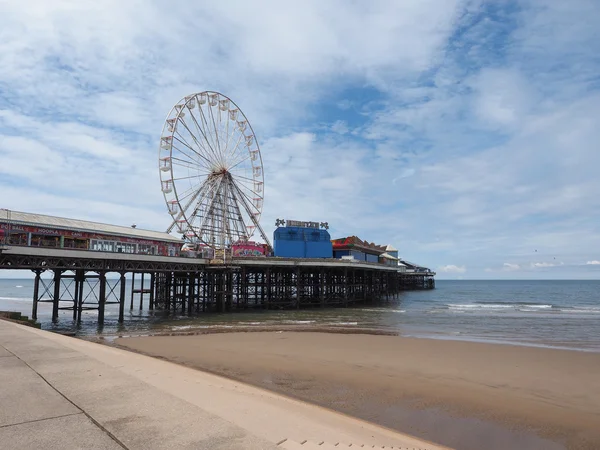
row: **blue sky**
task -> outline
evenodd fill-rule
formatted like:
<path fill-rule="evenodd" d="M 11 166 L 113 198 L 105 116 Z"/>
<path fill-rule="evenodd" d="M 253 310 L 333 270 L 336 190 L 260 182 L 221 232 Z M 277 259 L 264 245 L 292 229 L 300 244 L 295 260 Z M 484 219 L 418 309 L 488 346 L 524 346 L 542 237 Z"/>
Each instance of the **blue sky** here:
<path fill-rule="evenodd" d="M 217 89 L 234 99 L 249 118 L 261 145 L 266 179 L 263 225 L 270 235 L 277 217 L 330 222 L 333 237 L 355 234 L 366 240 L 396 245 L 403 257 L 434 268 L 441 278 L 600 278 L 600 32 L 600 6 L 597 1 L 497 1 L 421 0 L 356 2 L 338 1 L 277 2 L 273 1 L 174 2 L 159 1 L 23 0 L 0 3 L 0 171 L 1 207 L 163 230 L 170 223 L 159 185 L 156 154 L 163 121 L 171 106 L 186 94 Z"/>

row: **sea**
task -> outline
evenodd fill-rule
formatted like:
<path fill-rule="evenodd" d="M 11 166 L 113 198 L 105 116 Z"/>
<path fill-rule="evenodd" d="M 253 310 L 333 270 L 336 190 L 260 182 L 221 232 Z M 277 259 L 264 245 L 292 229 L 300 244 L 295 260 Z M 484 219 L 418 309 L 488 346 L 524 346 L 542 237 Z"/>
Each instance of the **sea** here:
<path fill-rule="evenodd" d="M 234 329 L 238 327 L 300 326 L 362 328 L 395 332 L 402 336 L 425 338 L 459 340 L 557 348 L 581 351 L 600 352 L 600 281 L 497 281 L 437 280 L 436 289 L 404 292 L 384 303 L 345 308 L 309 309 L 282 311 L 252 311 L 220 314 L 214 313 L 189 316 L 147 310 L 147 298 L 143 310 L 139 310 L 137 298 L 133 310 L 129 310 L 129 297 L 126 306 L 124 323 L 118 323 L 118 304 L 107 304 L 104 327 L 97 324 L 97 311 L 84 311 L 80 324 L 72 320 L 72 311 L 60 311 L 58 323 L 51 323 L 51 303 L 39 303 L 38 319 L 43 329 L 85 337 L 106 337 L 145 335 L 168 332 L 191 332 L 215 329 Z M 0 310 L 19 311 L 30 317 L 32 305 L 33 279 L 0 279 Z"/>

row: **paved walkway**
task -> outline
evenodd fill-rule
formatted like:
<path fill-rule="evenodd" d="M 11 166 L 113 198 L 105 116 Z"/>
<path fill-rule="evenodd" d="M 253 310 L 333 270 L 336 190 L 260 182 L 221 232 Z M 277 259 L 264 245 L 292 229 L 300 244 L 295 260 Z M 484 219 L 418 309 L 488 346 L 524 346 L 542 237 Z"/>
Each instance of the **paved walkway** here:
<path fill-rule="evenodd" d="M 290 449 L 366 447 L 434 450 L 443 448 L 344 415 L 220 377 L 153 358 L 0 320 L 0 449 L 78 449 L 95 450 L 144 449 Z"/>

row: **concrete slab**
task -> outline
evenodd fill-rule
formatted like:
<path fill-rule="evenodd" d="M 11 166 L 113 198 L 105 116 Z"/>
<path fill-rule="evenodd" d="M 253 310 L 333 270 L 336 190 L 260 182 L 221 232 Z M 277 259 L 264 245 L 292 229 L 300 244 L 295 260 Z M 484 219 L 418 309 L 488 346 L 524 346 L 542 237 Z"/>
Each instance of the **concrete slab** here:
<path fill-rule="evenodd" d="M 17 358 L 13 356 L 0 358 L 0 407 L 0 426 L 2 426 L 35 420 L 51 418 L 81 412 L 50 386 L 38 375 Z"/>
<path fill-rule="evenodd" d="M 14 356 L 4 348 L 0 346 L 0 357 L 10 356 Z"/>
<path fill-rule="evenodd" d="M 0 428 L 0 449 L 23 450 L 39 449 L 50 450 L 79 449 L 84 450 L 123 450 L 121 446 L 89 420 L 84 413 L 75 415 L 32 422 Z"/>
<path fill-rule="evenodd" d="M 144 382 L 104 363 L 90 357 L 83 352 L 72 349 L 42 335 L 28 333 L 24 330 L 16 329 L 10 335 L 9 343 L 3 343 L 12 352 L 27 361 L 31 369 L 15 357 L 8 358 L 12 372 L 20 368 L 31 378 L 32 374 L 49 387 L 39 375 L 116 437 L 129 449 L 276 449 L 275 444 L 257 436 L 246 430 L 183 400 L 158 390 Z M 37 406 L 29 402 L 16 410 L 35 411 Z M 12 405 L 21 400 L 12 395 L 1 403 Z M 34 398 L 39 398 L 39 392 L 33 392 Z M 1 371 L 8 377 L 10 371 Z M 10 378 L 18 377 L 14 372 Z M 23 417 L 21 421 L 32 420 Z"/>
<path fill-rule="evenodd" d="M 21 386 L 13 379 L 22 378 L 41 389 L 32 379 L 44 377 L 51 385 L 99 424 L 98 432 L 108 431 L 128 449 L 277 449 L 276 443 L 284 439 L 297 442 L 306 440 L 386 446 L 438 449 L 443 448 L 374 425 L 247 385 L 168 362 L 114 348 L 0 321 L 0 344 L 26 362 L 31 369 L 14 357 L 0 358 L 0 364 L 9 360 L 7 372 L 0 367 L 0 374 L 13 386 Z M 0 378 L 0 411 L 10 410 L 22 400 L 2 389 L 4 380 Z M 32 414 L 40 410 L 34 401 L 16 407 Z M 50 403 L 48 392 L 43 390 L 32 397 Z M 47 448 L 34 443 L 32 448 Z M 65 445 L 61 448 L 85 448 Z M 4 441 L 0 434 L 0 448 Z M 6 421 L 15 419 L 7 416 Z"/>

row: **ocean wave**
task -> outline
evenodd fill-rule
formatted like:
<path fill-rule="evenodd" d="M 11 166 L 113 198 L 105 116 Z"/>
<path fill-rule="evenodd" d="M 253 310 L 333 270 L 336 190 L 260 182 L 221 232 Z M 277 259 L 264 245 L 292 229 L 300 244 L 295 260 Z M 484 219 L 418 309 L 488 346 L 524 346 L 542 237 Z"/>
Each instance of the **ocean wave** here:
<path fill-rule="evenodd" d="M 314 323 L 317 321 L 313 320 L 284 320 L 283 323 L 290 324 L 309 324 Z"/>
<path fill-rule="evenodd" d="M 489 303 L 490 304 L 447 304 L 448 308 L 453 309 L 508 309 L 513 308 L 518 305 L 497 304 L 493 304 Z"/>
<path fill-rule="evenodd" d="M 407 311 L 405 310 L 396 309 L 378 308 L 362 308 L 358 311 L 366 312 L 370 312 L 391 313 L 404 313 Z"/>
<path fill-rule="evenodd" d="M 447 304 L 446 307 L 438 308 L 428 312 L 441 312 L 450 310 L 453 313 L 478 312 L 503 313 L 512 311 L 530 314 L 550 314 L 555 315 L 564 313 L 569 315 L 584 314 L 600 314 L 600 307 L 590 306 L 580 306 L 576 307 L 570 306 L 561 306 L 549 304 L 545 304 L 522 302 L 516 302 L 512 303 L 506 302 L 478 302 L 466 304 Z"/>
<path fill-rule="evenodd" d="M 500 309 L 504 310 L 509 309 L 518 309 L 525 308 L 537 310 L 538 309 L 550 309 L 555 306 L 547 304 L 521 303 L 514 303 L 500 302 L 496 303 L 488 302 L 477 302 L 479 303 L 467 304 L 447 304 L 448 308 L 453 309 Z"/>
<path fill-rule="evenodd" d="M 540 303 L 533 302 L 513 301 L 475 301 L 474 304 L 479 304 L 484 305 L 488 304 L 493 305 L 510 305 L 529 306 L 533 306 L 540 305 Z"/>
<path fill-rule="evenodd" d="M 0 297 L 0 300 L 9 301 L 32 301 L 32 298 L 14 297 Z"/>
<path fill-rule="evenodd" d="M 559 311 L 563 313 L 572 314 L 600 314 L 600 307 L 575 307 L 571 308 L 567 308 L 561 309 Z"/>

